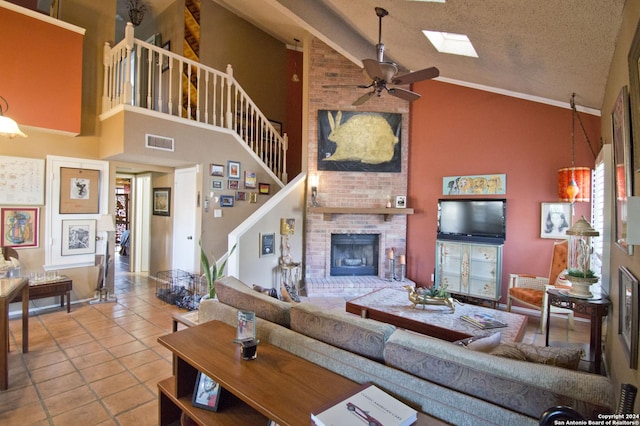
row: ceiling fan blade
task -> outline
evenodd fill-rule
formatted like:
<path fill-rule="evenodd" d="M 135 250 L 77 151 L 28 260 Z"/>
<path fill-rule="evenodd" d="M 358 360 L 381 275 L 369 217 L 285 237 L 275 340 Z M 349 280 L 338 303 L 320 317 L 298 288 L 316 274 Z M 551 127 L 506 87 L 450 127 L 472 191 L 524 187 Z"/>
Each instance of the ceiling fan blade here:
<path fill-rule="evenodd" d="M 399 98 L 409 101 L 414 101 L 420 98 L 422 96 L 417 93 L 405 89 L 399 88 L 392 88 L 387 90 L 392 95 Z"/>
<path fill-rule="evenodd" d="M 375 90 L 374 90 L 363 95 L 351 104 L 354 106 L 356 106 L 361 105 L 371 98 L 376 92 Z"/>
<path fill-rule="evenodd" d="M 323 85 L 322 88 L 359 88 L 364 89 L 369 88 L 373 86 L 373 83 L 367 85 L 346 84 L 342 85 L 336 84 L 338 85 Z"/>
<path fill-rule="evenodd" d="M 401 75 L 395 78 L 391 81 L 394 84 L 404 85 L 405 84 L 409 84 L 420 81 L 432 79 L 439 76 L 439 70 L 435 67 L 431 67 L 403 75 Z"/>

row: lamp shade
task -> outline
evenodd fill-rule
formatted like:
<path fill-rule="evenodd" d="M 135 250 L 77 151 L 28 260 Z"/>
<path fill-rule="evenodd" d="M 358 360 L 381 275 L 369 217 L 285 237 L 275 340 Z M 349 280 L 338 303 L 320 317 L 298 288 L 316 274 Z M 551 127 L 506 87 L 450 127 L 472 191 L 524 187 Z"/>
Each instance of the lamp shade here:
<path fill-rule="evenodd" d="M 560 201 L 581 202 L 590 202 L 591 184 L 591 169 L 588 167 L 567 167 L 558 170 L 558 197 Z M 567 189 L 573 177 L 579 190 L 574 200 L 570 199 Z"/>
<path fill-rule="evenodd" d="M 113 216 L 109 214 L 102 214 L 98 220 L 96 228 L 97 232 L 115 232 L 116 230 Z"/>
<path fill-rule="evenodd" d="M 13 138 L 17 136 L 26 137 L 28 136 L 22 132 L 19 128 L 16 122 L 12 119 L 8 117 L 2 115 L 0 110 L 0 136 L 4 136 L 6 137 Z"/>

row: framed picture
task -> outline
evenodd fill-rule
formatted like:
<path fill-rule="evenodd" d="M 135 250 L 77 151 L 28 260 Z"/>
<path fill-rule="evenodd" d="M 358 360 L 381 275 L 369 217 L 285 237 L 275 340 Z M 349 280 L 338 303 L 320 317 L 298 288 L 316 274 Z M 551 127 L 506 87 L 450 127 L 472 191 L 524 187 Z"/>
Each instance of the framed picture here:
<path fill-rule="evenodd" d="M 264 234 L 260 233 L 260 257 L 273 255 L 275 252 L 275 233 L 268 233 Z"/>
<path fill-rule="evenodd" d="M 627 197 L 633 195 L 632 190 L 631 155 L 630 140 L 629 99 L 627 90 L 627 86 L 624 86 L 617 97 L 612 115 L 612 127 L 613 157 L 615 169 L 615 213 L 616 217 L 615 224 L 615 237 L 616 245 L 629 254 L 633 255 L 633 245 L 627 243 Z"/>
<path fill-rule="evenodd" d="M 566 231 L 571 227 L 571 219 L 573 215 L 572 204 L 568 202 L 557 202 L 555 203 L 541 203 L 541 229 L 540 234 L 541 238 L 565 239 L 568 238 Z"/>
<path fill-rule="evenodd" d="M 0 174 L 0 205 L 23 205 L 38 206 L 44 204 L 45 196 L 45 160 L 10 156 L 0 156 L 0 170 L 2 170 L 2 174 Z"/>
<path fill-rule="evenodd" d="M 224 177 L 224 167 L 223 165 L 215 164 L 210 164 L 210 176 Z"/>
<path fill-rule="evenodd" d="M 99 213 L 99 185 L 100 171 L 98 170 L 73 168 L 60 167 L 60 201 L 59 214 L 95 214 Z"/>
<path fill-rule="evenodd" d="M 170 216 L 171 194 L 171 188 L 168 187 L 164 188 L 153 188 L 153 215 L 164 216 Z"/>
<path fill-rule="evenodd" d="M 162 72 L 168 71 L 169 67 L 169 63 L 170 57 L 166 56 L 163 55 L 162 62 Z M 166 41 L 161 47 L 166 50 L 169 51 L 171 50 L 171 43 L 170 41 Z"/>
<path fill-rule="evenodd" d="M 236 200 L 241 201 L 245 201 L 246 199 L 246 192 L 241 191 L 237 191 L 236 194 Z"/>
<path fill-rule="evenodd" d="M 640 175 L 640 27 L 638 27 L 635 34 L 628 56 L 629 75 L 630 87 L 630 95 L 631 111 L 630 116 L 631 122 L 632 136 L 631 140 L 633 145 L 631 149 L 633 156 L 630 160 L 632 173 L 635 173 L 634 179 L 638 179 Z M 630 182 L 630 187 L 633 188 L 633 186 Z"/>
<path fill-rule="evenodd" d="M 239 162 L 233 161 L 228 161 L 228 178 L 231 179 L 240 179 L 241 175 L 241 166 Z"/>
<path fill-rule="evenodd" d="M 257 186 L 257 180 L 256 173 L 251 171 L 245 171 L 244 188 L 247 189 L 255 189 Z"/>
<path fill-rule="evenodd" d="M 268 195 L 270 192 L 270 184 L 266 183 L 259 183 L 259 193 Z"/>
<path fill-rule="evenodd" d="M 625 266 L 619 266 L 619 322 L 618 333 L 622 341 L 624 349 L 628 356 L 629 360 L 629 367 L 636 370 L 638 366 L 638 296 L 638 280 Z"/>
<path fill-rule="evenodd" d="M 196 407 L 202 408 L 213 411 L 217 411 L 222 391 L 221 386 L 202 372 L 198 372 L 193 393 L 192 405 Z"/>
<path fill-rule="evenodd" d="M 62 256 L 88 254 L 95 253 L 96 247 L 96 220 L 91 219 L 89 220 L 62 220 L 62 250 L 61 252 Z"/>
<path fill-rule="evenodd" d="M 2 247 L 16 247 L 20 248 L 33 247 L 38 247 L 39 241 L 39 208 L 2 208 L 1 213 L 2 225 L 1 223 L 2 241 Z"/>
<path fill-rule="evenodd" d="M 222 207 L 233 207 L 234 205 L 234 197 L 230 195 L 221 195 L 219 200 L 221 208 Z"/>
<path fill-rule="evenodd" d="M 239 180 L 235 180 L 229 179 L 228 182 L 228 189 L 239 189 Z"/>
<path fill-rule="evenodd" d="M 211 189 L 223 189 L 224 183 L 223 185 L 223 180 L 217 179 L 212 179 L 211 182 Z"/>
<path fill-rule="evenodd" d="M 249 202 L 252 203 L 257 203 L 257 192 L 251 192 L 249 195 Z"/>
<path fill-rule="evenodd" d="M 401 195 L 397 195 L 395 199 L 395 208 L 405 208 L 406 206 L 406 196 Z"/>

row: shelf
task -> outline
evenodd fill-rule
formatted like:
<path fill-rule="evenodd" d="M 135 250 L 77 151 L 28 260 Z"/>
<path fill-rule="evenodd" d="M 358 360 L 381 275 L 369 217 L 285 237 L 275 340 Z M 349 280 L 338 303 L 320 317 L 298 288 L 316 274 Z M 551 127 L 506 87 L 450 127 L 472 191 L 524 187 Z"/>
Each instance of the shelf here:
<path fill-rule="evenodd" d="M 333 214 L 360 214 L 379 215 L 383 215 L 385 221 L 391 221 L 394 215 L 409 215 L 414 214 L 414 210 L 411 208 L 369 208 L 347 207 L 309 207 L 309 213 L 323 213 L 323 220 L 328 221 L 333 220 Z"/>

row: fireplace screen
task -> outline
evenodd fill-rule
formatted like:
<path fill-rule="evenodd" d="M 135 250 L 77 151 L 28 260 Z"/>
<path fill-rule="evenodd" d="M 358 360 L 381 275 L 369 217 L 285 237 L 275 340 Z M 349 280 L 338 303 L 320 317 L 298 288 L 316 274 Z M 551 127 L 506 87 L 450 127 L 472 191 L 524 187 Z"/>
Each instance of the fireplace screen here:
<path fill-rule="evenodd" d="M 331 261 L 330 276 L 378 276 L 379 249 L 379 234 L 331 234 Z"/>

